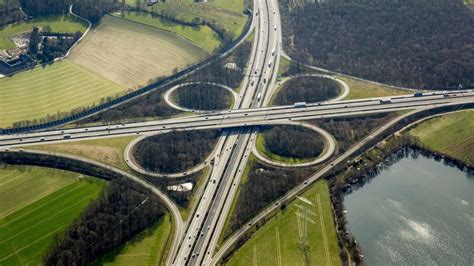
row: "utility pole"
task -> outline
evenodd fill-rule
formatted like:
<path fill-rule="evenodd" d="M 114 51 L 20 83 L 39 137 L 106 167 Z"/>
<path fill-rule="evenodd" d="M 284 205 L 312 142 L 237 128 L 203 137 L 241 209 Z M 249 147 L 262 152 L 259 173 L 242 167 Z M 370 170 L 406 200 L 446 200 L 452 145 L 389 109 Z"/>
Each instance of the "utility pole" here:
<path fill-rule="evenodd" d="M 299 228 L 300 248 L 302 250 L 305 257 L 306 264 L 310 265 L 309 264 L 310 259 L 309 252 L 311 247 L 308 240 L 308 222 L 315 224 L 316 222 L 312 220 L 309 216 L 315 217 L 317 215 L 308 209 L 310 208 L 308 207 L 315 206 L 312 202 L 305 198 L 301 197 L 296 198 L 303 202 L 303 205 L 294 204 L 299 209 L 296 213 L 297 217 L 302 222 L 298 223 Z"/>

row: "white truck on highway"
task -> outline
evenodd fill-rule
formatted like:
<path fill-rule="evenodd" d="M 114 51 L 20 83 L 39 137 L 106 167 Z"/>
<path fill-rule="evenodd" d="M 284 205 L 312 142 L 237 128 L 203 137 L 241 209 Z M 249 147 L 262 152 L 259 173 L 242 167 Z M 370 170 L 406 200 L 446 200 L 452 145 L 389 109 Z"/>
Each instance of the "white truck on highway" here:
<path fill-rule="evenodd" d="M 257 101 L 260 101 L 261 97 L 261 93 L 258 93 L 257 97 Z"/>
<path fill-rule="evenodd" d="M 387 104 L 392 103 L 392 99 L 390 98 L 384 98 L 379 100 L 381 104 Z"/>
<path fill-rule="evenodd" d="M 294 107 L 297 108 L 301 108 L 306 107 L 306 102 L 296 102 L 295 104 L 294 102 Z"/>

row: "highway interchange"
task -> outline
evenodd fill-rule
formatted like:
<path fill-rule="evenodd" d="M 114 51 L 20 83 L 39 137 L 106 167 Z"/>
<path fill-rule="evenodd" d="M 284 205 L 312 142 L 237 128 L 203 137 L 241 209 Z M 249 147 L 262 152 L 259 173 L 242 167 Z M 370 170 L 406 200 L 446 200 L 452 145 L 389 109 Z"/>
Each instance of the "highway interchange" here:
<path fill-rule="evenodd" d="M 241 228 L 224 243 L 216 254 L 214 253 L 233 199 L 254 143 L 259 125 L 294 123 L 306 120 L 408 110 L 412 110 L 378 129 L 362 141 L 328 164 L 320 171 L 282 197 L 279 201 L 283 201 L 296 195 L 307 186 L 331 170 L 334 165 L 343 162 L 358 149 L 382 132 L 392 124 L 415 112 L 436 107 L 474 102 L 474 91 L 439 92 L 426 94 L 421 97 L 416 97 L 412 94 L 392 97 L 389 102 L 381 102 L 379 98 L 306 104 L 302 106 L 288 106 L 266 107 L 274 90 L 280 57 L 282 55 L 280 18 L 277 0 L 255 0 L 252 25 L 255 29 L 254 45 L 251 53 L 249 66 L 237 99 L 236 109 L 216 112 L 209 112 L 188 116 L 156 121 L 65 129 L 59 129 L 11 135 L 0 135 L 0 151 L 9 151 L 14 148 L 37 144 L 66 142 L 90 139 L 137 135 L 145 136 L 177 130 L 191 130 L 221 128 L 230 128 L 221 137 L 215 150 L 212 154 L 213 167 L 200 199 L 189 221 L 183 222 L 175 205 L 162 193 L 147 182 L 133 176 L 130 178 L 160 195 L 166 205 L 171 208 L 175 221 L 175 238 L 167 261 L 167 265 L 215 265 L 230 247 L 247 231 L 248 227 Z M 272 204 L 249 223 L 253 224 L 278 207 Z"/>

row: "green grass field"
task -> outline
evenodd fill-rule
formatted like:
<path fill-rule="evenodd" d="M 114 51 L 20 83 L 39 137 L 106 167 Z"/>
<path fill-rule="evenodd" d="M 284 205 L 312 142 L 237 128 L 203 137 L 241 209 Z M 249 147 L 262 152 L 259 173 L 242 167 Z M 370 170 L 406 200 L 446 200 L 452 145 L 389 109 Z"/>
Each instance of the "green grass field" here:
<path fill-rule="evenodd" d="M 0 219 L 25 206 L 74 182 L 74 176 L 68 172 L 61 171 L 54 169 L 43 168 L 37 167 L 19 166 L 7 168 L 0 167 Z"/>
<path fill-rule="evenodd" d="M 281 76 L 288 71 L 289 68 L 291 63 L 290 61 L 283 57 L 281 57 L 280 60 L 279 64 L 278 75 Z"/>
<path fill-rule="evenodd" d="M 205 4 L 212 6 L 223 9 L 231 11 L 237 13 L 242 13 L 243 11 L 244 5 L 244 1 L 242 0 L 210 0 Z"/>
<path fill-rule="evenodd" d="M 305 254 L 299 247 L 299 235 L 302 230 L 302 222 L 295 213 L 300 210 L 294 205 L 302 205 L 301 201 L 297 200 L 293 202 L 282 212 L 270 220 L 253 235 L 231 258 L 227 265 L 290 265 L 294 266 L 299 265 L 341 265 L 341 261 L 339 255 L 335 225 L 333 220 L 332 209 L 327 185 L 327 181 L 319 181 L 302 195 L 315 204 L 308 209 L 316 215 L 309 215 L 315 223 L 308 222 L 308 241 L 311 249 Z"/>
<path fill-rule="evenodd" d="M 465 110 L 467 111 L 458 112 L 444 115 L 440 117 L 428 120 L 415 127 L 415 128 L 409 131 L 410 134 L 419 138 L 423 145 L 432 150 L 443 153 L 460 160 L 471 166 L 474 166 L 474 110 Z"/>
<path fill-rule="evenodd" d="M 31 21 L 12 24 L 3 28 L 0 28 L 0 50 L 4 50 L 8 49 L 15 48 L 14 43 L 7 37 L 20 33 L 31 31 L 34 26 L 42 28 L 48 25 L 51 27 L 53 32 L 70 33 L 74 33 L 78 31 L 83 32 L 87 29 L 87 24 L 73 17 L 67 16 L 53 16 L 49 17 L 45 17 L 31 20 Z"/>
<path fill-rule="evenodd" d="M 394 89 L 386 86 L 378 85 L 365 82 L 344 77 L 337 77 L 341 80 L 344 81 L 348 84 L 350 88 L 350 92 L 348 96 L 343 100 L 347 100 L 360 99 L 374 97 L 382 97 L 400 95 L 404 95 L 412 93 L 410 91 Z"/>
<path fill-rule="evenodd" d="M 117 255 L 112 258 L 103 260 L 101 265 L 145 266 L 163 265 L 165 257 L 165 252 L 167 247 L 171 240 L 172 226 L 172 221 L 168 213 L 165 216 L 161 218 L 157 224 L 141 233 L 131 241 L 121 248 Z"/>
<path fill-rule="evenodd" d="M 30 202 L 26 205 L 18 206 L 7 216 L 0 218 L 0 265 L 38 265 L 42 263 L 43 256 L 53 242 L 56 235 L 65 230 L 90 202 L 98 196 L 101 190 L 106 183 L 98 181 L 92 181 L 89 179 L 75 180 L 73 179 L 79 175 L 75 173 L 57 170 L 64 179 L 73 180 L 68 184 L 64 185 L 60 188 L 40 198 L 34 192 L 38 189 L 30 186 L 27 182 L 19 183 L 15 189 L 20 192 L 11 197 L 17 197 L 24 202 Z M 35 178 L 49 178 L 50 174 L 49 170 L 37 167 L 31 167 L 33 173 L 38 176 Z M 11 170 L 1 170 L 1 176 L 6 174 L 21 175 Z M 29 200 L 21 199 L 26 196 L 19 195 L 21 192 L 31 196 Z M 12 175 L 11 179 L 15 180 L 23 178 L 23 176 L 16 177 Z M 3 185 L 0 188 L 2 197 L 5 189 Z"/>
<path fill-rule="evenodd" d="M 244 2 L 241 0 L 219 0 L 214 3 L 194 3 L 193 0 L 176 0 L 169 2 L 160 2 L 148 8 L 151 11 L 159 13 L 163 10 L 166 12 L 170 12 L 174 14 L 178 20 L 190 22 L 197 17 L 203 20 L 213 21 L 228 32 L 231 33 L 234 38 L 238 37 L 244 28 L 247 18 L 242 12 L 242 10 L 236 11 L 241 4 L 238 2 L 242 1 L 242 7 Z M 135 6 L 137 0 L 126 0 L 126 3 L 131 6 Z"/>
<path fill-rule="evenodd" d="M 67 112 L 77 108 L 97 103 L 103 98 L 108 96 L 112 96 L 125 92 L 118 85 L 103 79 L 92 73 L 72 63 L 68 60 L 64 60 L 45 67 L 38 67 L 33 70 L 23 72 L 13 76 L 0 79 L 0 127 L 4 127 L 11 126 L 13 122 L 24 120 L 31 120 L 44 117 L 49 114 L 54 114 L 58 112 Z"/>
<path fill-rule="evenodd" d="M 129 137 L 121 137 L 102 139 L 90 140 L 53 144 L 30 146 L 26 147 L 29 149 L 58 152 L 82 157 L 90 159 L 110 165 L 126 171 L 131 171 L 124 159 L 124 151 L 128 143 L 137 137 L 131 136 Z"/>
<path fill-rule="evenodd" d="M 153 18 L 149 13 L 130 12 L 130 14 L 126 12 L 123 18 L 126 19 L 144 24 L 161 29 L 173 32 L 183 37 L 201 47 L 205 50 L 210 53 L 216 49 L 220 45 L 220 41 L 218 36 L 211 28 L 207 26 L 203 26 L 198 28 L 197 29 L 189 26 L 184 26 L 174 23 L 162 21 L 162 20 L 158 18 Z"/>

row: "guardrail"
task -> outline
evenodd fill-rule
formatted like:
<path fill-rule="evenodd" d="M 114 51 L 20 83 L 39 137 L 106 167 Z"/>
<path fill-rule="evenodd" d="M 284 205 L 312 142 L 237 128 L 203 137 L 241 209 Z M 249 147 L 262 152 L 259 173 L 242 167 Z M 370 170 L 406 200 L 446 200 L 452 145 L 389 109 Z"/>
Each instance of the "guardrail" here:
<path fill-rule="evenodd" d="M 250 17 L 246 23 L 243 31 L 240 36 L 224 48 L 218 53 L 210 56 L 204 60 L 174 74 L 170 76 L 147 85 L 134 91 L 88 109 L 74 114 L 71 114 L 65 117 L 51 121 L 28 126 L 7 128 L 5 129 L 0 129 L 0 134 L 7 134 L 27 132 L 35 131 L 49 128 L 64 125 L 68 123 L 82 119 L 119 105 L 135 98 L 146 94 L 158 88 L 180 80 L 189 74 L 207 65 L 215 60 L 219 59 L 228 52 L 230 51 L 246 37 L 252 23 L 252 17 Z"/>

